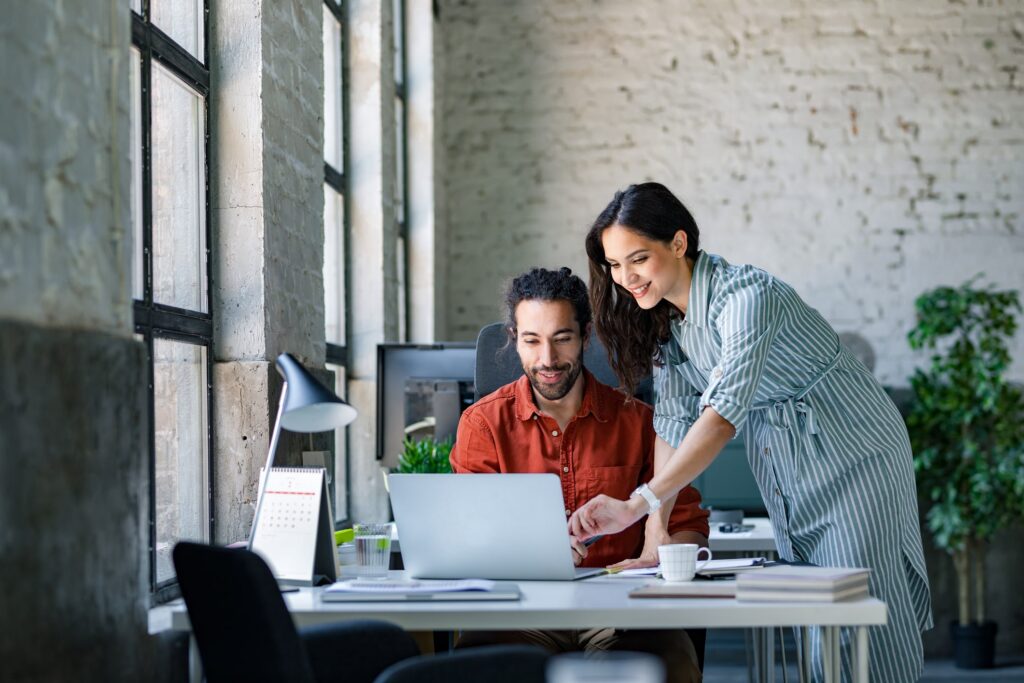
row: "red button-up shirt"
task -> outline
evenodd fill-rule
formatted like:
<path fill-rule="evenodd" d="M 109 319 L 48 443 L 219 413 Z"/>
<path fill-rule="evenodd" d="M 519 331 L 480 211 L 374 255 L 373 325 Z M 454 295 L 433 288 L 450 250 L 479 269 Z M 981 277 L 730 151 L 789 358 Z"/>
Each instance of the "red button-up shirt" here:
<path fill-rule="evenodd" d="M 593 497 L 602 493 L 618 499 L 627 499 L 636 487 L 653 477 L 655 433 L 653 429 L 651 407 L 638 400 L 626 402 L 622 393 L 599 382 L 584 368 L 585 384 L 583 400 L 579 411 L 562 430 L 552 417 L 542 414 L 535 404 L 528 378 L 524 376 L 473 403 L 462 415 L 450 460 L 455 473 L 554 473 L 560 477 L 566 517 Z M 590 547 L 584 566 L 606 566 L 622 560 L 639 556 L 643 548 L 644 526 L 642 519 L 618 534 L 603 537 Z M 700 509 L 700 492 L 689 486 L 680 491 L 670 519 L 669 534 L 691 530 L 705 536 L 709 533 L 708 512 Z"/>

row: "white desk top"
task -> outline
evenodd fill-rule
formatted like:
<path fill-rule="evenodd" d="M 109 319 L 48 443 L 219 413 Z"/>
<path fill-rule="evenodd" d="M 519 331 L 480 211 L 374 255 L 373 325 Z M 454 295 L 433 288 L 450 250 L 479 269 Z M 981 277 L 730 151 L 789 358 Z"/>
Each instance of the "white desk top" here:
<path fill-rule="evenodd" d="M 720 523 L 711 524 L 709 539 L 709 544 L 712 551 L 745 552 L 776 552 L 777 548 L 769 519 L 765 517 L 744 518 L 744 524 L 753 525 L 754 529 L 748 532 L 732 533 L 723 533 L 718 530 Z"/>
<path fill-rule="evenodd" d="M 874 598 L 840 603 L 767 603 L 739 602 L 734 599 L 637 599 L 628 597 L 628 591 L 652 580 L 604 576 L 577 582 L 527 581 L 517 582 L 523 595 L 522 600 L 489 602 L 325 603 L 318 598 L 322 588 L 305 588 L 284 595 L 297 625 L 304 626 L 356 619 L 383 619 L 409 630 L 510 629 L 536 628 L 575 629 L 602 626 L 622 628 L 684 628 L 699 627 L 722 628 L 815 625 L 839 625 L 850 626 L 884 624 L 887 618 L 886 604 Z M 179 600 L 150 611 L 150 632 L 190 629 L 184 604 Z"/>

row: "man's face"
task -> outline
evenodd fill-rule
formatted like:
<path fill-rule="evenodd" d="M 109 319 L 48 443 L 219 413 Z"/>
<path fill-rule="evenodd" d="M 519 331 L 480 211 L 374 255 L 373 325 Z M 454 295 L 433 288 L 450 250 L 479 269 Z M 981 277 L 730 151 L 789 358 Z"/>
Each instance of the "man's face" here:
<path fill-rule="evenodd" d="M 516 347 L 525 372 L 533 388 L 545 399 L 555 401 L 562 399 L 571 390 L 581 373 L 584 342 L 572 305 L 567 301 L 524 300 L 518 304 L 515 310 L 515 319 L 517 328 Z"/>

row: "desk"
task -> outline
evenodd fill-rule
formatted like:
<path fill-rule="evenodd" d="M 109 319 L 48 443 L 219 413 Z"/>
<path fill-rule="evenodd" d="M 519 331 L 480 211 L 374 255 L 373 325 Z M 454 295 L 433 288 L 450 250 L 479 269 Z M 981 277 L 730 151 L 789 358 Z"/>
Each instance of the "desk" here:
<path fill-rule="evenodd" d="M 709 539 L 709 545 L 713 553 L 724 552 L 774 554 L 777 550 L 771 525 L 767 517 L 744 518 L 744 524 L 752 524 L 755 528 L 749 532 L 735 533 L 723 533 L 718 530 L 719 524 L 711 524 Z"/>
<path fill-rule="evenodd" d="M 630 599 L 627 592 L 650 580 L 604 576 L 577 582 L 527 581 L 517 582 L 523 594 L 521 601 L 469 602 L 348 603 L 323 603 L 318 595 L 322 588 L 301 588 L 298 592 L 284 595 L 296 625 L 305 626 L 358 619 L 381 619 L 413 631 L 479 629 L 579 629 L 601 626 L 623 628 L 671 629 L 682 628 L 760 628 L 818 626 L 824 628 L 827 680 L 839 682 L 839 626 L 857 627 L 855 662 L 857 681 L 867 681 L 868 644 L 867 627 L 886 623 L 887 609 L 884 603 L 874 598 L 840 603 L 745 603 L 730 599 Z M 149 611 L 150 632 L 190 631 L 185 605 L 179 600 Z M 190 649 L 191 656 L 198 661 L 193 639 Z"/>

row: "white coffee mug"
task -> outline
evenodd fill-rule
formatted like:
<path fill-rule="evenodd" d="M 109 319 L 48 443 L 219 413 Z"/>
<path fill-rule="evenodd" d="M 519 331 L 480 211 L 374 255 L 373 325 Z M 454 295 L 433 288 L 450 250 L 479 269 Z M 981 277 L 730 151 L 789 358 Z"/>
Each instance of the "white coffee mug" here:
<path fill-rule="evenodd" d="M 696 544 L 672 544 L 658 546 L 661 575 L 668 582 L 683 582 L 692 580 L 697 572 L 707 564 L 712 558 L 712 553 L 708 547 L 701 547 Z M 702 551 L 707 553 L 707 557 L 698 566 L 697 561 L 699 555 Z"/>

